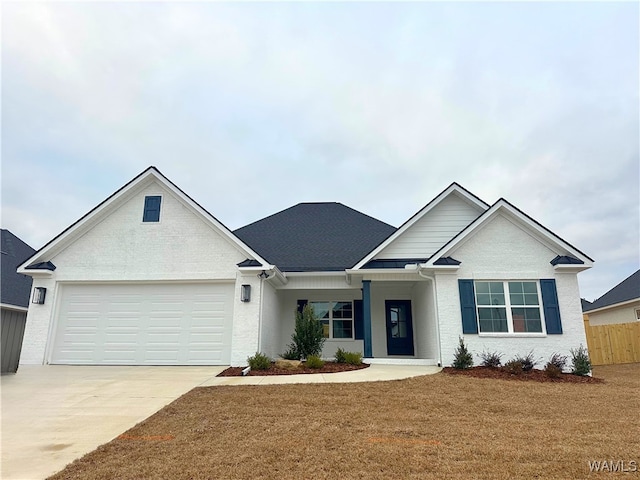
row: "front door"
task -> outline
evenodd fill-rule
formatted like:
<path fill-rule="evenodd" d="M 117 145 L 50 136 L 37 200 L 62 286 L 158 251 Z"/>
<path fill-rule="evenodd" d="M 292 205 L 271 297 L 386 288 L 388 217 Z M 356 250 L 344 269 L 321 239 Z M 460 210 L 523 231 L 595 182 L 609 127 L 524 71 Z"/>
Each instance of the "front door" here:
<path fill-rule="evenodd" d="M 385 300 L 387 340 L 387 351 L 388 355 L 414 355 L 413 334 L 411 308 L 411 300 Z"/>

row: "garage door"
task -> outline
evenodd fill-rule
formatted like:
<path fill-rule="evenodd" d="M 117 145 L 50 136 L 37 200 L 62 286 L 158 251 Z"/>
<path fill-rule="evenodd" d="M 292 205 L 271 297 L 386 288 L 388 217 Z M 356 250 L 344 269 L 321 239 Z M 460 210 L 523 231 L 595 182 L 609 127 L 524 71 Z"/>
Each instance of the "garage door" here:
<path fill-rule="evenodd" d="M 61 288 L 61 299 L 59 305 L 51 360 L 55 364 L 154 365 L 229 365 L 234 284 L 193 284 L 122 284 L 66 285 Z"/>

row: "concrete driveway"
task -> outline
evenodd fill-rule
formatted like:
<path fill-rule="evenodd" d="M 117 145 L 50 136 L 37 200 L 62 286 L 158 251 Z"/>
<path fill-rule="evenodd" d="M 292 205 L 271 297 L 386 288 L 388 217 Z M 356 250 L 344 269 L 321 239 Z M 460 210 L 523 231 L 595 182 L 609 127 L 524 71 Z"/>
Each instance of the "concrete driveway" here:
<path fill-rule="evenodd" d="M 204 383 L 222 371 L 226 367 L 186 367 L 36 366 L 22 365 L 16 375 L 1 376 L 1 478 L 5 480 L 35 480 L 42 479 L 62 469 L 69 463 L 114 438 L 193 388 Z"/>

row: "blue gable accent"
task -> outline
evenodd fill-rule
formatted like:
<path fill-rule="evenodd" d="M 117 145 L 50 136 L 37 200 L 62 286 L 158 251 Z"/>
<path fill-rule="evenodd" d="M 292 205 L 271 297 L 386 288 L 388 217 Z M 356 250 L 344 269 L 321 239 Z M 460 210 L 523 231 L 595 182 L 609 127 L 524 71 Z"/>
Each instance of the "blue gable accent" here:
<path fill-rule="evenodd" d="M 261 263 L 255 260 L 251 259 L 247 259 L 237 264 L 238 267 L 257 267 L 261 266 Z"/>
<path fill-rule="evenodd" d="M 46 270 L 55 271 L 56 267 L 52 262 L 49 261 L 45 262 L 41 262 L 32 264 L 24 268 L 27 269 L 33 269 Z"/>
<path fill-rule="evenodd" d="M 404 268 L 408 264 L 416 264 L 423 263 L 428 260 L 424 258 L 419 259 L 380 259 L 372 260 L 368 262 L 362 267 L 363 269 L 394 268 Z"/>
<path fill-rule="evenodd" d="M 160 216 L 161 196 L 146 196 L 145 199 L 143 218 L 143 222 L 159 222 Z"/>
<path fill-rule="evenodd" d="M 442 257 L 440 258 L 434 262 L 434 265 L 451 265 L 456 266 L 461 264 L 461 262 L 451 257 Z"/>

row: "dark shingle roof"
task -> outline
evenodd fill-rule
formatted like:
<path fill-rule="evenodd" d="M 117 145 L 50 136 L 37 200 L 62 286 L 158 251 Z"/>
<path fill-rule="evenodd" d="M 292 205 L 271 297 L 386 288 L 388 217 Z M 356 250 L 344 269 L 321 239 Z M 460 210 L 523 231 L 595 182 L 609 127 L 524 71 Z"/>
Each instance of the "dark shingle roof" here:
<path fill-rule="evenodd" d="M 584 264 L 584 262 L 571 256 L 561 256 L 558 255 L 550 262 L 552 266 L 553 265 L 574 264 Z"/>
<path fill-rule="evenodd" d="M 404 268 L 408 264 L 412 264 L 423 263 L 427 261 L 427 258 L 422 258 L 418 259 L 378 259 L 372 260 L 366 263 L 362 268 L 365 269 L 371 269 L 394 268 Z"/>
<path fill-rule="evenodd" d="M 232 232 L 269 262 L 276 265 L 283 271 L 338 271 L 352 267 L 368 253 L 396 230 L 391 226 L 339 203 L 301 203 Z"/>
<path fill-rule="evenodd" d="M 602 296 L 589 305 L 585 311 L 589 311 L 624 302 L 640 298 L 640 269 L 614 287 Z"/>
<path fill-rule="evenodd" d="M 35 253 L 35 250 L 18 238 L 8 230 L 1 229 L 1 263 L 0 268 L 1 272 L 0 303 L 23 307 L 28 307 L 32 281 L 31 277 L 16 273 L 17 267 Z"/>

